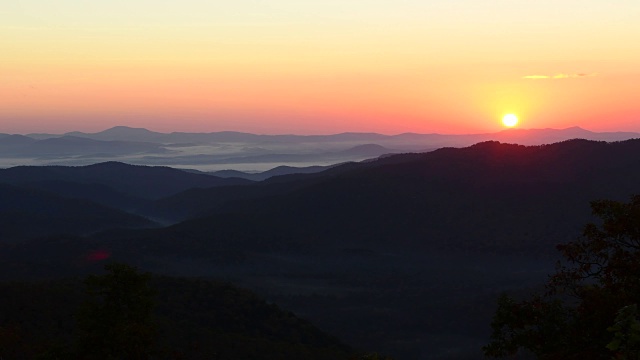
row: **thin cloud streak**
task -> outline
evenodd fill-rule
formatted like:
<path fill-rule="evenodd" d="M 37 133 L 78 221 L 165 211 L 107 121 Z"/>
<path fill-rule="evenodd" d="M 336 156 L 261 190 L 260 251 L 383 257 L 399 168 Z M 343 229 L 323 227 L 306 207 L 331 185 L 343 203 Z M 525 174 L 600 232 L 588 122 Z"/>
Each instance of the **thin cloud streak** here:
<path fill-rule="evenodd" d="M 584 73 L 579 73 L 571 74 L 559 73 L 561 74 L 551 75 L 553 76 L 547 75 L 531 75 L 523 76 L 523 79 L 535 80 L 558 79 L 572 79 L 581 78 L 594 77 L 598 75 L 598 73 L 592 73 L 588 74 Z"/>
<path fill-rule="evenodd" d="M 584 74 L 586 73 L 578 73 L 576 74 L 567 74 L 545 75 L 531 75 L 523 76 L 522 79 L 533 80 L 547 80 L 552 79 L 550 80 L 573 79 L 581 79 L 591 77 L 598 76 L 598 73 Z"/>
<path fill-rule="evenodd" d="M 592 77 L 597 75 L 596 73 L 588 74 L 582 73 L 578 73 L 576 74 L 558 74 L 553 77 L 555 79 L 562 79 L 579 78 Z"/>
<path fill-rule="evenodd" d="M 522 78 L 527 79 L 532 79 L 536 80 L 541 79 L 549 79 L 550 77 L 551 76 L 543 75 L 529 75 Z"/>

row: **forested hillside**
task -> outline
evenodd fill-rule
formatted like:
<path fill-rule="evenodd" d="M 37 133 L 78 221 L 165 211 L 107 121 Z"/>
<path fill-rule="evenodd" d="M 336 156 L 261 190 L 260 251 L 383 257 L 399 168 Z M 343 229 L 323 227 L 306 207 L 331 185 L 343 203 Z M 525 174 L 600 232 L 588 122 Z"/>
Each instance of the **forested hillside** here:
<path fill-rule="evenodd" d="M 118 292 L 119 302 L 128 297 L 137 302 L 146 300 L 137 291 L 149 287 L 148 299 L 154 310 L 147 322 L 136 326 L 147 326 L 150 341 L 145 346 L 145 353 L 152 358 L 171 359 L 346 359 L 355 354 L 349 347 L 292 314 L 266 302 L 251 292 L 220 281 L 153 276 L 132 288 L 124 280 L 99 289 L 106 294 Z M 82 324 L 87 322 L 104 321 L 82 312 L 90 298 L 87 287 L 79 278 L 44 282 L 0 282 L 0 357 L 8 359 L 62 358 L 66 359 L 85 358 L 80 353 L 87 341 Z M 142 333 L 138 332 L 128 340 L 142 346 Z M 101 324 L 90 325 L 89 331 L 99 331 Z M 103 337 L 109 337 L 108 332 L 104 332 Z"/>

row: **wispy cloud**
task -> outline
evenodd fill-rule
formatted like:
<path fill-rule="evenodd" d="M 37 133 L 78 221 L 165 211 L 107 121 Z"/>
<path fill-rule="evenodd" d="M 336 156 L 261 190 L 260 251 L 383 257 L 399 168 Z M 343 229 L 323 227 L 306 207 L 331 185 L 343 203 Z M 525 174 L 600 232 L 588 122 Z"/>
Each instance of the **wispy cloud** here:
<path fill-rule="evenodd" d="M 576 73 L 572 74 L 560 73 L 561 74 L 551 75 L 531 75 L 523 76 L 523 79 L 541 80 L 550 79 L 571 79 L 582 78 L 593 77 L 599 75 L 596 73 Z"/>
<path fill-rule="evenodd" d="M 548 79 L 552 77 L 545 75 L 529 75 L 522 78 L 527 79 L 535 79 L 533 80 L 542 79 Z"/>

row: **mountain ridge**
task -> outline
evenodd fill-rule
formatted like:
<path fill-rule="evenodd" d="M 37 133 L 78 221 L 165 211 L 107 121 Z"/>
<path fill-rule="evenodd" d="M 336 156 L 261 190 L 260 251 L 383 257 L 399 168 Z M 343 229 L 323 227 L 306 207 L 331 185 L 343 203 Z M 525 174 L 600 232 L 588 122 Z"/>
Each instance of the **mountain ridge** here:
<path fill-rule="evenodd" d="M 197 187 L 236 185 L 252 183 L 248 180 L 235 178 L 220 178 L 215 176 L 188 172 L 164 166 L 131 165 L 115 161 L 111 161 L 76 167 L 66 166 L 18 166 L 0 170 L 0 182 L 15 184 L 23 184 L 35 181 L 52 180 L 70 181 L 102 184 L 118 189 L 122 192 L 131 195 L 148 199 L 164 197 L 190 188 Z"/>

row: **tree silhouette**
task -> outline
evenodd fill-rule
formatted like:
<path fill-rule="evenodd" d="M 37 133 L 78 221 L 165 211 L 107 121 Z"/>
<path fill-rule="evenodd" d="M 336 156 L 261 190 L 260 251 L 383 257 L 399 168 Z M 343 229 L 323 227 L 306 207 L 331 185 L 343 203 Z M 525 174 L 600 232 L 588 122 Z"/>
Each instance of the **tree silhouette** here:
<path fill-rule="evenodd" d="M 591 203 L 593 214 L 601 219 L 600 227 L 593 223 L 587 224 L 580 239 L 558 247 L 566 261 L 549 280 L 546 293 L 535 296 L 529 300 L 518 302 L 506 296 L 501 297 L 492 324 L 493 332 L 490 343 L 483 348 L 486 356 L 500 357 L 514 355 L 521 349 L 530 352 L 541 359 L 608 359 L 612 358 L 639 359 L 638 344 L 637 313 L 632 311 L 640 300 L 640 196 L 633 196 L 628 203 L 606 200 L 595 201 Z"/>
<path fill-rule="evenodd" d="M 606 347 L 615 352 L 616 352 L 617 359 L 631 360 L 640 358 L 640 323 L 637 304 L 633 304 L 625 307 L 620 310 L 616 318 L 616 323 L 607 330 L 614 333 L 614 339 Z"/>
<path fill-rule="evenodd" d="M 91 275 L 85 281 L 86 289 L 89 299 L 81 308 L 78 314 L 78 328 L 80 332 L 78 350 L 81 358 L 88 359 L 148 359 L 152 353 L 156 331 L 156 327 L 153 320 L 153 292 L 147 284 L 151 276 L 147 273 L 139 273 L 136 268 L 120 263 L 105 264 L 106 275 Z"/>

